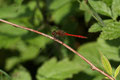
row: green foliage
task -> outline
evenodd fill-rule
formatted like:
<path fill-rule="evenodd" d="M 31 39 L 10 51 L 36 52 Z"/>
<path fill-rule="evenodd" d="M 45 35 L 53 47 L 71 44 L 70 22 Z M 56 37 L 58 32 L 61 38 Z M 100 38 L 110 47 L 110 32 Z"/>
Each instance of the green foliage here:
<path fill-rule="evenodd" d="M 99 23 L 96 23 L 94 24 L 89 28 L 89 32 L 95 32 L 102 31 L 102 26 L 99 25 Z M 111 23 L 114 21 L 110 19 L 111 20 L 106 20 L 102 21 L 106 24 Z"/>
<path fill-rule="evenodd" d="M 32 80 L 30 73 L 24 68 L 20 66 L 19 68 L 13 71 L 12 76 L 12 80 Z"/>
<path fill-rule="evenodd" d="M 93 24 L 89 30 L 89 32 L 95 32 L 102 31 L 100 35 L 100 37 L 106 40 L 110 40 L 119 38 L 120 36 L 119 37 L 120 33 L 119 34 L 120 30 L 120 29 L 118 25 L 119 25 L 119 21 L 113 21 L 116 20 L 118 18 L 119 14 L 119 8 L 120 6 L 118 4 L 120 3 L 119 0 L 112 0 L 114 1 L 111 0 L 107 2 L 106 0 L 100 1 L 95 1 L 91 0 L 89 1 L 91 6 L 92 6 L 95 11 L 102 15 L 111 17 L 112 18 L 110 22 L 108 21 L 109 22 L 104 22 L 108 20 L 105 20 L 103 21 L 105 24 L 104 28 L 102 25 L 100 28 L 100 24 L 97 23 L 100 23 L 100 21 L 97 21 L 99 22 L 94 24 L 94 26 Z M 112 7 L 112 9 L 109 8 Z M 107 6 L 108 5 L 110 6 Z"/>
<path fill-rule="evenodd" d="M 101 0 L 104 2 L 109 6 L 113 5 L 112 4 L 112 1 L 114 0 Z"/>
<path fill-rule="evenodd" d="M 120 26 L 119 28 L 120 24 L 119 22 L 112 22 L 114 23 L 110 23 L 106 25 L 107 26 L 102 29 L 102 33 L 101 33 L 100 37 L 104 39 L 110 39 L 108 40 L 116 39 L 120 37 Z"/>
<path fill-rule="evenodd" d="M 115 79 L 118 75 L 120 71 L 120 64 L 115 71 L 114 76 Z"/>
<path fill-rule="evenodd" d="M 2 7 L 0 11 L 0 18 L 14 18 L 23 13 L 25 9 L 25 7 L 23 6 L 21 6 L 21 10 L 18 12 L 16 11 L 17 9 L 16 5 L 10 5 L 9 7 L 7 6 Z M 8 15 L 8 13 L 9 13 L 9 14 Z"/>
<path fill-rule="evenodd" d="M 77 51 L 87 59 L 92 62 L 95 66 L 103 70 L 105 69 L 108 73 L 118 80 L 120 79 L 119 73 L 120 69 L 119 62 L 120 64 L 120 24 L 119 20 L 120 12 L 120 0 L 88 0 L 88 3 L 82 0 L 78 1 L 79 0 L 0 0 L 0 19 L 3 19 L 19 25 L 23 26 L 51 35 L 51 31 L 57 27 L 58 27 L 66 32 L 73 34 L 87 35 L 88 39 L 82 39 L 70 37 L 63 37 L 66 39 L 59 39 L 74 48 L 78 50 Z M 67 49 L 63 46 L 53 42 L 54 41 L 45 37 L 29 31 L 14 27 L 4 23 L 0 23 L 0 68 L 5 70 L 3 71 L 0 70 L 0 80 L 10 80 L 10 74 L 12 79 L 13 80 L 33 80 L 31 79 L 38 80 L 67 80 L 65 79 L 74 80 L 102 80 L 105 76 L 96 71 L 91 70 L 89 65 L 78 56 L 74 54 Z M 102 58 L 102 62 L 100 60 L 101 55 L 100 52 L 104 55 Z M 87 32 L 87 30 L 94 33 L 94 35 Z M 100 32 L 99 36 L 95 32 Z M 117 67 L 117 70 L 113 68 Z M 103 68 L 102 64 L 105 66 Z M 21 65 L 24 66 L 25 67 L 21 67 Z M 8 71 L 9 75 L 6 72 Z M 110 65 L 111 62 L 111 67 Z"/>
<path fill-rule="evenodd" d="M 37 80 L 63 80 L 67 78 L 72 78 L 73 74 L 77 73 L 81 70 L 79 66 L 71 61 L 67 59 L 65 59 L 61 61 L 57 62 L 56 58 L 52 58 L 52 59 L 46 62 L 42 65 L 43 66 L 39 68 L 37 74 L 36 78 L 37 76 Z"/>
<path fill-rule="evenodd" d="M 91 0 L 89 1 L 91 6 L 95 9 L 95 11 L 103 15 L 110 16 L 111 18 L 112 13 L 111 15 L 111 10 L 110 9 L 104 2 L 100 1 L 95 1 Z"/>
<path fill-rule="evenodd" d="M 80 5 L 80 9 L 87 12 L 84 13 L 85 21 L 87 23 L 88 23 L 92 17 L 92 14 L 87 14 L 91 11 L 89 11 L 89 7 L 87 5 L 83 0 Z"/>
<path fill-rule="evenodd" d="M 36 9 L 34 17 L 34 24 L 37 25 L 38 25 L 43 22 L 43 16 L 42 12 L 38 9 Z"/>
<path fill-rule="evenodd" d="M 17 5 L 21 5 L 23 1 L 24 0 L 14 0 L 16 4 Z"/>
<path fill-rule="evenodd" d="M 112 68 L 110 63 L 107 58 L 103 55 L 101 53 L 101 60 L 104 68 L 108 74 L 112 75 Z"/>
<path fill-rule="evenodd" d="M 7 59 L 5 69 L 8 70 L 12 69 L 14 66 L 15 65 L 20 62 L 19 58 L 17 57 L 12 57 Z"/>
<path fill-rule="evenodd" d="M 54 0 L 53 1 L 53 2 L 50 6 L 50 10 L 53 10 L 52 15 L 52 19 L 57 23 L 59 23 L 65 16 L 66 15 L 69 13 L 72 5 L 70 2 L 70 0 L 65 0 L 61 2 L 61 0 L 56 0 L 58 1 Z"/>
<path fill-rule="evenodd" d="M 120 4 L 119 6 L 120 0 L 113 0 L 112 5 L 113 18 L 115 21 L 120 14 Z"/>

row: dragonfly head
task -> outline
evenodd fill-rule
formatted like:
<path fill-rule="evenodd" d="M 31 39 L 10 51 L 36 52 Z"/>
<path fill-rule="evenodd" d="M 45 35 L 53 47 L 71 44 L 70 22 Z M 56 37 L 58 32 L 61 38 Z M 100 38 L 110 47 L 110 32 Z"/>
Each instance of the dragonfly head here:
<path fill-rule="evenodd" d="M 53 31 L 52 34 L 54 37 L 56 35 L 56 31 Z"/>

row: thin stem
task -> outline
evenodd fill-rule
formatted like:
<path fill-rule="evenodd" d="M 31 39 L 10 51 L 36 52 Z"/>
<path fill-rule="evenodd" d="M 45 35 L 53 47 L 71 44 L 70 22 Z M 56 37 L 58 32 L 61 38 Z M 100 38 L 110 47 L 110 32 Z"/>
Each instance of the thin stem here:
<path fill-rule="evenodd" d="M 99 72 L 107 77 L 112 80 L 116 80 L 115 79 L 103 71 L 98 68 L 94 65 L 88 60 L 83 56 L 76 51 L 72 48 L 66 44 L 59 40 L 53 37 L 43 33 L 36 30 L 31 29 L 23 26 L 17 25 L 13 23 L 6 21 L 2 19 L 0 19 L 0 21 L 11 25 L 16 27 L 24 29 L 29 31 L 34 32 L 38 34 L 42 35 L 51 39 L 61 44 L 71 51 L 76 54 L 86 62 L 92 67 L 92 70 L 95 70 Z"/>
<path fill-rule="evenodd" d="M 11 78 L 7 73 L 0 69 L 0 73 L 1 75 L 4 74 L 9 80 L 13 80 Z"/>

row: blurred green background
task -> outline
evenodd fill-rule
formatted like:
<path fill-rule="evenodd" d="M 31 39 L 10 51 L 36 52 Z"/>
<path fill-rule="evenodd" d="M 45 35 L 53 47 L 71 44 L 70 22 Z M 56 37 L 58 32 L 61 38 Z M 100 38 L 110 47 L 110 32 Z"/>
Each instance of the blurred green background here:
<path fill-rule="evenodd" d="M 115 15 L 111 16 L 111 12 L 109 8 L 113 8 L 116 7 L 113 0 L 94 0 L 90 2 L 92 6 L 98 14 L 102 17 L 103 21 L 108 27 L 103 28 L 103 27 L 99 25 L 99 20 L 97 24 L 97 22 L 92 16 L 90 8 L 81 0 L 80 3 L 76 0 L 0 0 L 0 18 L 14 23 L 23 26 L 37 30 L 44 33 L 52 36 L 50 33 L 56 29 L 61 29 L 68 33 L 81 35 L 89 37 L 87 39 L 83 39 L 72 37 L 66 36 L 62 38 L 58 38 L 76 50 L 81 54 L 91 61 L 94 65 L 103 70 L 104 70 L 101 63 L 100 57 L 100 52 L 106 56 L 109 60 L 114 70 L 120 63 L 120 40 L 119 15 L 120 13 L 115 13 Z M 28 31 L 18 28 L 16 28 L 10 25 L 0 22 L 0 69 L 5 71 L 11 76 L 13 80 L 100 80 L 105 77 L 96 71 L 92 71 L 87 63 L 82 60 L 76 55 L 67 49 L 65 47 L 50 39 L 32 32 Z M 113 24 L 115 19 L 117 27 L 110 26 L 111 28 L 108 26 Z M 4 75 L 0 80 L 10 80 Z M 118 80 L 119 80 L 120 76 L 118 76 Z M 119 4 L 117 7 L 120 8 Z"/>

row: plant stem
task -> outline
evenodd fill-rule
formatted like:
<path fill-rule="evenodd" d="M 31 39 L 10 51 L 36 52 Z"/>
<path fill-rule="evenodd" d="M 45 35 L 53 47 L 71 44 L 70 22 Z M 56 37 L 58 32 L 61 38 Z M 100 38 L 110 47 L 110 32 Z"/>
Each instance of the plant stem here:
<path fill-rule="evenodd" d="M 7 73 L 0 69 L 0 73 L 1 75 L 4 74 L 9 80 L 13 80 L 11 78 Z M 0 80 L 2 80 L 1 77 Z"/>
<path fill-rule="evenodd" d="M 88 60 L 83 56 L 76 51 L 72 48 L 66 44 L 59 40 L 55 38 L 44 33 L 40 32 L 36 30 L 35 30 L 22 26 L 9 22 L 2 19 L 0 19 L 0 21 L 11 25 L 16 27 L 24 29 L 38 34 L 42 35 L 51 39 L 59 43 L 64 46 L 71 51 L 76 54 L 86 62 L 91 66 L 92 70 L 95 70 L 99 72 L 107 77 L 112 80 L 116 80 L 115 79 L 103 71 L 98 68 L 94 65 Z"/>

